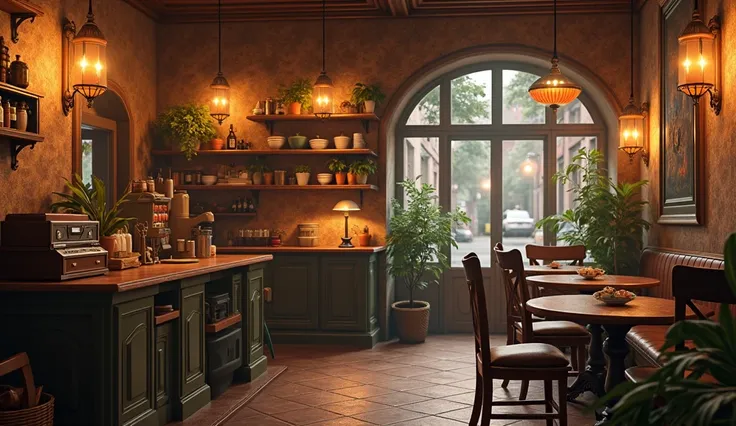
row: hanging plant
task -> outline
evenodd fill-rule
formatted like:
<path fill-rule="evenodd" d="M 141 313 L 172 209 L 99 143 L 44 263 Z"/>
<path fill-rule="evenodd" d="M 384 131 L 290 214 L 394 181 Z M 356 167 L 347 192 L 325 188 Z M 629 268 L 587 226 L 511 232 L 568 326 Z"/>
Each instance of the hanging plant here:
<path fill-rule="evenodd" d="M 206 105 L 187 104 L 172 107 L 160 114 L 155 123 L 159 133 L 162 137 L 176 144 L 188 160 L 197 154 L 200 144 L 208 141 L 215 137 L 216 131 L 209 109 Z"/>

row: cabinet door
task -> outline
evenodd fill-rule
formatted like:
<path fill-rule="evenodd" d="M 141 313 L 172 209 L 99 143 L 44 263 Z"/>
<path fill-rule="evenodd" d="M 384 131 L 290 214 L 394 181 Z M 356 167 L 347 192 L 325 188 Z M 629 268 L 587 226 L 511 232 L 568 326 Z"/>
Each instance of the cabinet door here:
<path fill-rule="evenodd" d="M 159 409 L 169 404 L 169 400 L 171 395 L 173 374 L 173 367 L 174 363 L 172 358 L 173 354 L 173 322 L 169 322 L 156 327 L 155 358 L 155 374 L 156 408 Z"/>
<path fill-rule="evenodd" d="M 180 360 L 181 372 L 180 377 L 181 387 L 180 391 L 182 397 L 187 395 L 205 385 L 205 352 L 204 331 L 205 319 L 204 315 L 205 293 L 205 288 L 203 284 L 199 284 L 181 290 L 181 309 L 180 322 L 181 341 Z"/>
<path fill-rule="evenodd" d="M 320 278 L 320 329 L 325 330 L 350 331 L 367 331 L 368 315 L 367 272 L 367 257 L 335 256 L 324 256 L 321 261 Z"/>
<path fill-rule="evenodd" d="M 239 272 L 232 275 L 232 292 L 231 297 L 232 309 L 232 313 L 241 313 L 242 311 L 241 302 L 242 304 L 242 288 L 243 274 Z"/>
<path fill-rule="evenodd" d="M 115 306 L 115 315 L 117 332 L 116 347 L 118 374 L 118 424 L 123 425 L 138 417 L 143 417 L 145 413 L 154 410 L 154 359 L 153 355 L 154 341 L 154 300 L 152 296 L 142 299 L 120 304 Z"/>
<path fill-rule="evenodd" d="M 246 355 L 249 364 L 254 361 L 259 359 L 263 354 L 263 301 L 264 269 L 250 270 L 247 274 L 247 295 L 246 320 L 245 325 L 246 329 L 246 339 L 248 351 Z"/>
<path fill-rule="evenodd" d="M 265 305 L 265 316 L 269 329 L 276 330 L 282 329 L 293 330 L 316 330 L 318 326 L 318 265 L 317 256 L 289 255 L 278 254 L 268 266 L 269 284 L 272 290 L 271 295 L 271 301 Z"/>

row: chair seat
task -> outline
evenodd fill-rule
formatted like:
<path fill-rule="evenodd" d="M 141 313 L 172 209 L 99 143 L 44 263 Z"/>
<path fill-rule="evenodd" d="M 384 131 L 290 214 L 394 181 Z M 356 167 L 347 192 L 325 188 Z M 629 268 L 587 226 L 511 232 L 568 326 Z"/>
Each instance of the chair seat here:
<path fill-rule="evenodd" d="M 525 343 L 491 348 L 490 355 L 491 366 L 497 367 L 516 368 L 563 368 L 567 367 L 569 362 L 563 353 L 557 348 L 549 344 L 535 343 Z"/>
<path fill-rule="evenodd" d="M 537 322 L 533 322 L 533 334 L 539 336 L 588 336 L 589 334 L 585 327 L 570 321 L 541 321 Z M 521 330 L 522 328 L 521 323 L 516 323 L 517 329 Z"/>

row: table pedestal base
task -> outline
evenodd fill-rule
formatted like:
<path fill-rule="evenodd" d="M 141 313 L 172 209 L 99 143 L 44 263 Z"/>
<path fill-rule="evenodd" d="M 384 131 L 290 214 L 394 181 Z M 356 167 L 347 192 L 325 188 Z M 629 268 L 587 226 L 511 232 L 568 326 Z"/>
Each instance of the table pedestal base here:
<path fill-rule="evenodd" d="M 587 391 L 593 392 L 597 397 L 601 397 L 605 394 L 604 387 L 606 370 L 605 367 L 605 360 L 602 349 L 602 329 L 600 325 L 592 324 L 586 326 L 591 335 L 591 340 L 589 348 L 589 356 L 585 370 L 581 372 L 574 382 L 568 389 L 567 400 L 572 402 L 579 396 Z"/>
<path fill-rule="evenodd" d="M 603 344 L 603 351 L 608 356 L 609 362 L 605 384 L 605 392 L 608 393 L 619 384 L 625 381 L 625 359 L 629 351 L 625 338 L 632 325 L 617 325 L 604 325 L 603 327 L 608 336 Z M 611 400 L 601 414 L 601 419 L 595 426 L 601 426 L 606 424 L 613 414 L 612 408 L 617 402 L 617 400 Z"/>

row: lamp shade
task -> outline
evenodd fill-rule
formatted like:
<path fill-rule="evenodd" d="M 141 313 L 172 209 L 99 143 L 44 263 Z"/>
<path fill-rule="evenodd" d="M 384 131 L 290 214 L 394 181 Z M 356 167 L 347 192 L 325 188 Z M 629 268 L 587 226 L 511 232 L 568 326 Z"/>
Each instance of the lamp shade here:
<path fill-rule="evenodd" d="M 634 104 L 632 98 L 629 103 L 619 118 L 619 149 L 630 155 L 635 154 L 643 149 L 644 131 L 644 122 L 645 118 L 640 109 Z"/>
<path fill-rule="evenodd" d="M 350 200 L 341 200 L 343 201 L 339 201 L 333 208 L 333 211 L 349 212 L 352 211 L 359 211 L 361 210 L 359 206 L 354 202 Z"/>
<path fill-rule="evenodd" d="M 313 97 L 312 95 L 313 102 L 314 114 L 320 118 L 329 118 L 333 112 L 333 97 L 334 87 L 332 81 L 323 70 L 320 74 L 315 82 L 313 89 Z"/>
<path fill-rule="evenodd" d="M 560 71 L 557 58 L 553 58 L 550 73 L 536 80 L 530 87 L 528 91 L 533 100 L 538 103 L 548 106 L 554 110 L 558 109 L 561 106 L 569 103 L 576 99 L 582 91 L 581 87 L 565 77 Z"/>
<path fill-rule="evenodd" d="M 90 11 L 87 22 L 81 28 L 72 41 L 73 57 L 71 76 L 72 87 L 85 97 L 90 108 L 94 99 L 104 93 L 107 89 L 107 74 L 106 51 L 107 42 L 104 36 L 94 21 L 94 16 Z"/>
<path fill-rule="evenodd" d="M 692 16 L 692 20 L 684 30 L 678 39 L 679 45 L 678 89 L 689 96 L 696 99 L 703 95 L 715 86 L 716 81 L 715 36 L 700 18 L 699 12 L 695 10 Z"/>
<path fill-rule="evenodd" d="M 210 86 L 212 93 L 212 98 L 210 108 L 210 115 L 221 124 L 224 120 L 230 116 L 230 87 L 228 82 L 221 72 L 217 74 Z"/>

